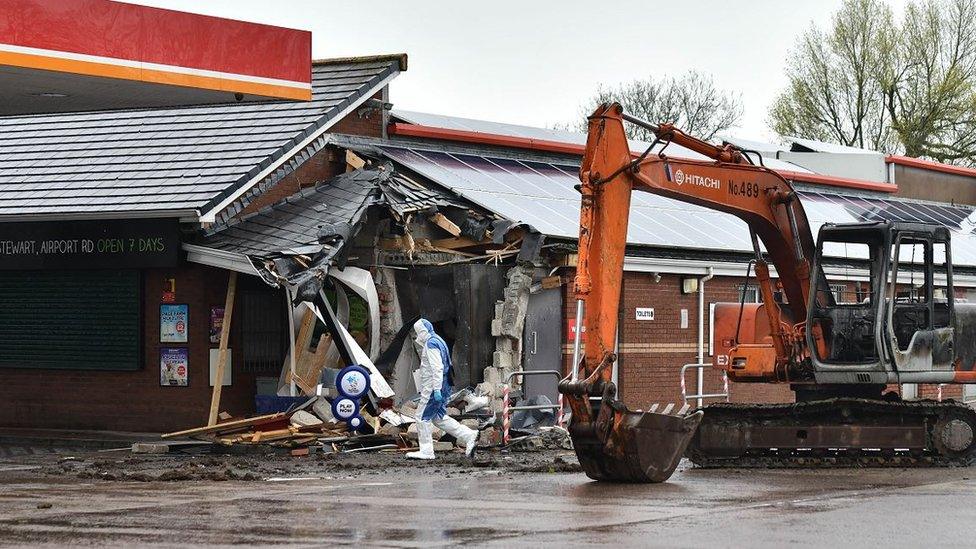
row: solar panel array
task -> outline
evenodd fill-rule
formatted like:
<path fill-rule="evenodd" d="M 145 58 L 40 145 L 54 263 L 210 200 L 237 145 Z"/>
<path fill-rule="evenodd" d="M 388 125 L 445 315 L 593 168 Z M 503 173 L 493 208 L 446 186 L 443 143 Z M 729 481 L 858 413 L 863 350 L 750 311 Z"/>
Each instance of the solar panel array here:
<path fill-rule="evenodd" d="M 495 158 L 478 154 L 465 154 L 388 146 L 381 149 L 391 160 L 449 189 L 501 216 L 530 224 L 546 235 L 576 239 L 578 227 L 580 197 L 574 186 L 578 184 L 578 166 L 572 164 Z M 634 193 L 627 240 L 630 244 L 661 247 L 750 253 L 751 247 L 747 224 L 731 215 L 648 193 Z M 847 195 L 833 192 L 804 190 L 798 191 L 815 235 L 822 224 L 888 220 L 939 224 L 953 230 L 953 255 L 956 265 L 976 267 L 976 218 L 971 207 L 927 203 L 891 198 Z"/>

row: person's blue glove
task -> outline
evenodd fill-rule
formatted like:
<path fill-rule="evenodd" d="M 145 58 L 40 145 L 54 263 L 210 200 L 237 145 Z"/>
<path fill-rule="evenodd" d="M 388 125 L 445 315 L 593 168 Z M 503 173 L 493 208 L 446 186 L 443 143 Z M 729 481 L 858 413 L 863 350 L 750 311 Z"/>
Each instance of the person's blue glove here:
<path fill-rule="evenodd" d="M 443 397 L 441 391 L 438 389 L 433 391 L 431 400 L 434 402 L 438 403 L 442 402 Z"/>

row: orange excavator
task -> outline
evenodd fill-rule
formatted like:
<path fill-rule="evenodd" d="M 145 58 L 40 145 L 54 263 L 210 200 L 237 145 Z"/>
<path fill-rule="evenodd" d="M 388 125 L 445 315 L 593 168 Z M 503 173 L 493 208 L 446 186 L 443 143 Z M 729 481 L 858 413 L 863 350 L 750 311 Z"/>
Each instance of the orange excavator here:
<path fill-rule="evenodd" d="M 573 411 L 569 430 L 583 470 L 594 480 L 659 483 L 670 477 L 683 455 L 703 467 L 908 466 L 964 464 L 976 460 L 976 411 L 956 401 L 904 401 L 887 387 L 904 383 L 976 383 L 976 304 L 954 302 L 949 231 L 945 227 L 889 221 L 823 225 L 815 243 L 804 209 L 791 184 L 764 165 L 757 153 L 698 140 L 667 124 L 654 125 L 625 114 L 619 104 L 603 104 L 588 118 L 588 137 L 580 175 L 581 208 L 578 261 L 575 283 L 578 325 L 583 324 L 588 338 L 581 356 L 577 329 L 573 373 L 558 385 Z M 750 263 L 761 297 L 761 304 L 729 303 L 715 306 L 714 367 L 725 372 L 731 382 L 790 384 L 796 402 L 777 404 L 716 403 L 697 410 L 630 410 L 617 399 L 612 375 L 630 203 L 633 190 L 647 192 L 731 214 L 744 221 L 750 229 L 754 258 Z M 624 129 L 624 121 L 652 130 L 657 139 L 642 155 L 632 154 Z M 711 159 L 700 161 L 669 157 L 664 153 L 671 142 Z M 773 265 L 778 283 L 770 276 Z"/>

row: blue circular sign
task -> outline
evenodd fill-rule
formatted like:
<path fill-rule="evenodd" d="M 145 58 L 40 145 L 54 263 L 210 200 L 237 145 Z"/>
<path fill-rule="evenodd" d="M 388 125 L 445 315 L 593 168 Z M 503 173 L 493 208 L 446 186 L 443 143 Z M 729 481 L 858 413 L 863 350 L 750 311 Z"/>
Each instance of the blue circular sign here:
<path fill-rule="evenodd" d="M 348 422 L 352 418 L 359 416 L 359 405 L 358 401 L 344 397 L 333 399 L 332 406 L 332 411 L 335 418 L 341 421 Z"/>
<path fill-rule="evenodd" d="M 341 395 L 353 400 L 357 400 L 363 397 L 370 390 L 370 376 L 368 371 L 360 365 L 350 365 L 340 371 L 336 378 L 336 388 Z"/>

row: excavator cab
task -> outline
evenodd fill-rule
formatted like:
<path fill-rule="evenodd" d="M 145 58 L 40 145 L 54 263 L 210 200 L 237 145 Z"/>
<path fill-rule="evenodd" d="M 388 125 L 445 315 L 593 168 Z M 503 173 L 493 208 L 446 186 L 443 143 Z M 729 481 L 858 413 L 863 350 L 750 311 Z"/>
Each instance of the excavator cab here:
<path fill-rule="evenodd" d="M 820 229 L 811 285 L 807 335 L 815 381 L 819 384 L 880 386 L 907 381 L 911 372 L 951 371 L 953 367 L 954 315 L 949 231 L 943 227 L 906 223 L 875 222 L 854 224 L 827 224 Z"/>

